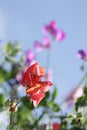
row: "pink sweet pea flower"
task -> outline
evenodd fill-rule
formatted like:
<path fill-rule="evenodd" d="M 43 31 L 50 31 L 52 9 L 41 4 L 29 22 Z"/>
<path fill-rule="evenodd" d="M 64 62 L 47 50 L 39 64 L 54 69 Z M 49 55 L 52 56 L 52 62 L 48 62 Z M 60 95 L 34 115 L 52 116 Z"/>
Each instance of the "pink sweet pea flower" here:
<path fill-rule="evenodd" d="M 44 26 L 43 29 L 44 34 L 47 34 L 48 32 L 52 34 L 55 34 L 55 32 L 57 29 L 57 25 L 55 21 L 51 21 L 49 24 Z"/>
<path fill-rule="evenodd" d="M 67 102 L 69 107 L 73 105 L 77 100 L 77 99 L 83 95 L 83 89 L 80 85 L 79 87 L 75 87 L 68 95 L 65 101 Z"/>
<path fill-rule="evenodd" d="M 34 44 L 35 49 L 39 52 L 42 51 L 43 47 L 41 42 L 37 41 L 35 41 Z"/>
<path fill-rule="evenodd" d="M 51 44 L 48 37 L 44 36 L 43 41 L 43 46 L 44 48 L 49 49 L 51 46 Z"/>
<path fill-rule="evenodd" d="M 87 50 L 79 50 L 77 54 L 78 58 L 80 59 L 87 60 Z"/>
<path fill-rule="evenodd" d="M 77 99 L 81 97 L 81 95 L 82 97 L 84 92 L 82 87 L 78 87 L 73 95 L 73 99 L 74 103 L 78 100 Z"/>
<path fill-rule="evenodd" d="M 26 53 L 26 56 L 25 59 L 26 57 L 25 61 L 25 65 L 28 65 L 32 63 L 35 59 L 35 55 L 33 51 L 32 50 L 28 50 Z"/>
<path fill-rule="evenodd" d="M 43 41 L 42 42 L 36 41 L 35 40 L 34 46 L 37 51 L 42 51 L 44 49 L 49 49 L 51 46 L 50 42 L 48 38 L 49 37 L 44 36 Z"/>
<path fill-rule="evenodd" d="M 55 21 L 51 21 L 49 24 L 44 26 L 43 31 L 46 35 L 48 32 L 53 38 L 54 39 L 59 42 L 59 41 L 63 41 L 65 37 L 65 32 L 57 27 L 57 25 Z"/>
<path fill-rule="evenodd" d="M 65 34 L 62 30 L 58 30 L 57 35 L 56 33 L 55 39 L 56 41 L 60 41 L 64 40 L 65 36 Z"/>

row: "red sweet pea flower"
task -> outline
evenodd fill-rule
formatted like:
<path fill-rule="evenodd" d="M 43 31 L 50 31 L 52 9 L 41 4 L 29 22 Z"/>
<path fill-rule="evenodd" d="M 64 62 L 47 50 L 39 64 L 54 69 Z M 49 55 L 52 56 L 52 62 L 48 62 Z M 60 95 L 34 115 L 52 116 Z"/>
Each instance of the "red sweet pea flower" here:
<path fill-rule="evenodd" d="M 52 84 L 50 81 L 41 81 L 41 79 L 44 75 L 45 77 L 45 68 L 43 67 L 39 67 L 38 63 L 34 63 L 36 64 L 31 65 L 26 71 L 23 76 L 21 84 L 26 87 L 26 94 L 30 96 L 30 98 L 33 102 L 35 107 L 38 106 L 38 105 L 43 98 L 45 97 L 45 93 L 51 88 L 49 87 L 53 85 Z"/>
<path fill-rule="evenodd" d="M 31 65 L 26 71 L 23 76 L 21 84 L 24 86 L 29 86 L 27 87 L 34 85 L 36 85 L 40 80 L 43 75 L 44 77 L 45 72 L 45 68 L 43 67 L 39 67 L 38 63 L 34 63 L 36 64 Z"/>
<path fill-rule="evenodd" d="M 53 130 L 59 130 L 60 128 L 60 124 L 58 123 L 53 123 Z"/>

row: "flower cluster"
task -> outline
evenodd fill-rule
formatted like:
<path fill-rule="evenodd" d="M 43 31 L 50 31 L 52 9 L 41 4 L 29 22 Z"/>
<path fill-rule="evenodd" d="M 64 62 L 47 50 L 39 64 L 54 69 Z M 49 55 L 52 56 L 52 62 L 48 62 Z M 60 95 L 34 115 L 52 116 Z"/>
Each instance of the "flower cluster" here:
<path fill-rule="evenodd" d="M 55 21 L 51 21 L 50 23 L 44 26 L 43 30 L 45 34 L 49 33 L 53 38 L 54 39 L 57 41 L 61 41 L 64 40 L 65 36 L 65 32 L 57 27 L 57 23 Z"/>
<path fill-rule="evenodd" d="M 29 65 L 30 64 L 34 61 L 36 57 L 33 51 L 32 50 L 28 50 L 26 53 L 25 58 L 25 65 Z"/>
<path fill-rule="evenodd" d="M 52 38 L 53 39 L 58 42 L 60 42 L 64 40 L 66 35 L 65 32 L 57 27 L 57 23 L 54 21 L 52 21 L 48 24 L 44 25 L 43 30 L 43 32 L 45 36 L 43 38 L 42 42 L 41 42 L 37 40 L 34 42 L 34 46 L 37 51 L 42 51 L 44 49 L 50 49 L 51 47 L 51 42 L 47 35 L 47 34 L 51 34 L 50 35 Z"/>
<path fill-rule="evenodd" d="M 45 97 L 45 93 L 49 90 L 50 86 L 52 86 L 52 83 L 49 81 L 41 81 L 42 77 L 45 76 L 45 68 L 43 67 L 39 67 L 38 63 L 37 62 L 35 63 L 27 68 L 27 69 L 23 76 L 21 84 L 26 87 L 26 94 L 30 96 L 30 100 L 33 101 L 34 106 L 37 107 L 41 100 Z"/>

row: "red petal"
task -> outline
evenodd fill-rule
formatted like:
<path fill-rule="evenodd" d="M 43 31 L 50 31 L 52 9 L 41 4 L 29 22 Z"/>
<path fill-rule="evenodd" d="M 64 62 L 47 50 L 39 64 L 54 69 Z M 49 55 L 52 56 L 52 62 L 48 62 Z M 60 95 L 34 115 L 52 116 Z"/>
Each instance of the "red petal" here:
<path fill-rule="evenodd" d="M 38 92 L 40 92 L 41 86 L 40 84 L 35 85 L 37 86 L 33 86 L 31 87 L 26 89 L 26 93 L 32 95 L 34 95 Z"/>
<path fill-rule="evenodd" d="M 28 68 L 27 71 L 27 72 L 37 76 L 40 76 L 40 71 L 38 63 L 37 62 L 35 63 Z"/>
<path fill-rule="evenodd" d="M 49 81 L 42 81 L 38 83 L 42 84 L 40 85 L 47 86 L 52 86 L 53 84 Z"/>
<path fill-rule="evenodd" d="M 34 106 L 37 107 L 40 102 L 45 96 L 45 94 L 44 93 L 40 93 L 38 94 L 37 94 L 30 96 L 32 101 L 33 101 Z"/>
<path fill-rule="evenodd" d="M 49 81 L 42 81 L 44 82 L 40 82 L 41 86 L 42 86 L 40 90 L 42 92 L 47 92 L 50 88 L 52 85 L 53 84 Z"/>
<path fill-rule="evenodd" d="M 24 86 L 31 86 L 32 85 L 32 81 L 30 75 L 31 74 L 29 74 L 26 72 L 25 72 L 22 78 L 21 84 Z"/>

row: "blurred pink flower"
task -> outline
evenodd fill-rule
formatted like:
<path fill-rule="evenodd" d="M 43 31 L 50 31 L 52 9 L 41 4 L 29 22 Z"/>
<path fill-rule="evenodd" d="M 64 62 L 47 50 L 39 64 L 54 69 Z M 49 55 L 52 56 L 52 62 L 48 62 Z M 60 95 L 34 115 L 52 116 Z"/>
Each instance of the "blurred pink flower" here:
<path fill-rule="evenodd" d="M 42 44 L 42 43 L 38 41 L 35 41 L 34 46 L 37 51 L 42 51 L 42 47 L 43 49 Z"/>
<path fill-rule="evenodd" d="M 49 37 L 44 36 L 43 41 L 42 42 L 36 41 L 35 41 L 34 45 L 36 50 L 38 51 L 42 51 L 44 49 L 49 49 L 51 46 L 50 42 L 48 38 Z"/>
<path fill-rule="evenodd" d="M 83 88 L 81 87 L 75 87 L 68 95 L 66 98 L 65 102 L 70 103 L 67 105 L 72 106 L 77 100 L 77 99 L 83 95 Z"/>
<path fill-rule="evenodd" d="M 64 40 L 64 39 L 66 35 L 64 31 L 58 28 L 56 22 L 55 21 L 51 21 L 49 24 L 44 26 L 43 29 L 43 33 L 47 34 L 47 33 L 51 34 L 51 35 L 53 38 L 54 39 L 57 41 L 61 41 Z"/>
<path fill-rule="evenodd" d="M 84 92 L 82 87 L 78 87 L 73 95 L 73 99 L 75 103 L 79 97 L 83 96 L 83 94 Z"/>
<path fill-rule="evenodd" d="M 35 59 L 35 55 L 33 51 L 32 50 L 28 50 L 26 53 L 26 56 L 25 59 L 26 57 L 25 61 L 25 65 L 28 65 L 32 63 Z"/>
<path fill-rule="evenodd" d="M 87 50 L 79 50 L 77 53 L 78 58 L 80 59 L 87 60 Z"/>

